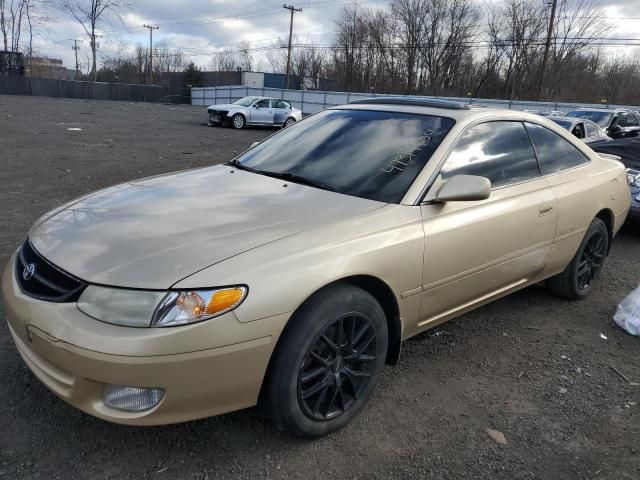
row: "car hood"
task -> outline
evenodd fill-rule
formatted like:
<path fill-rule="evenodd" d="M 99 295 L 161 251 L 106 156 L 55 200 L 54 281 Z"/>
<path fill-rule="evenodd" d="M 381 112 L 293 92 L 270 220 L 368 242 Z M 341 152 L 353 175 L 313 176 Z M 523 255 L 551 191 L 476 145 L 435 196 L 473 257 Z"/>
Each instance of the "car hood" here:
<path fill-rule="evenodd" d="M 62 207 L 41 219 L 30 231 L 30 241 L 37 251 L 55 265 L 88 282 L 134 288 L 163 289 L 200 270 L 246 251 L 308 229 L 319 227 L 381 207 L 382 203 L 291 183 L 225 166 L 213 166 L 126 183 L 94 193 Z"/>
<path fill-rule="evenodd" d="M 222 104 L 218 105 L 212 105 L 207 108 L 208 112 L 210 110 L 223 110 L 242 109 L 247 108 L 249 107 L 244 107 L 240 105 L 228 104 Z"/>

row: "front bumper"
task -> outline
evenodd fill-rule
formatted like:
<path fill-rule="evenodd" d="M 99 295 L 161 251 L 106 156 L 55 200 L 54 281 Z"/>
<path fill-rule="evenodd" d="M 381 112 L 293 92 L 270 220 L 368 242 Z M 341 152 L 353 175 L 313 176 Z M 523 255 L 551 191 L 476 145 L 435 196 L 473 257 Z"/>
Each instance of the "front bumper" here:
<path fill-rule="evenodd" d="M 208 110 L 208 122 L 210 126 L 219 125 L 226 125 L 230 124 L 230 119 L 227 111 L 222 111 Z"/>
<path fill-rule="evenodd" d="M 85 315 L 76 308 L 75 303 L 58 304 L 36 300 L 23 294 L 19 289 L 13 273 L 14 261 L 12 257 L 3 275 L 2 288 L 9 328 L 20 355 L 38 379 L 56 395 L 82 411 L 111 422 L 135 425 L 155 425 L 176 423 L 216 415 L 252 406 L 256 404 L 266 369 L 278 336 L 287 320 L 288 314 L 242 324 L 232 313 L 194 325 L 171 328 L 132 328 L 106 324 Z M 105 383 L 139 387 L 158 387 L 165 390 L 164 398 L 152 409 L 142 412 L 126 412 L 110 408 L 102 402 L 102 393 Z"/>

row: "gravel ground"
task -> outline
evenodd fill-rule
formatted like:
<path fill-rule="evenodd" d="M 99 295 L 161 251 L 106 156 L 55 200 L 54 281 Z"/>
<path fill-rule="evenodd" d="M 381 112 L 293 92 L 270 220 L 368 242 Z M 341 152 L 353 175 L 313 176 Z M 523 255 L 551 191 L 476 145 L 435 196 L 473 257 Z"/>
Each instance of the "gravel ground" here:
<path fill-rule="evenodd" d="M 570 302 L 554 297 L 541 287 L 531 287 L 406 342 L 400 366 L 386 368 L 381 383 L 361 415 L 341 432 L 313 442 L 298 441 L 276 431 L 253 410 L 174 426 L 141 428 L 112 425 L 74 410 L 45 389 L 25 367 L 12 344 L 4 322 L 0 323 L 0 479 L 117 479 L 314 478 L 625 479 L 640 479 L 640 388 L 623 379 L 614 368 L 633 382 L 640 382 L 640 340 L 616 328 L 611 319 L 619 301 L 639 282 L 640 228 L 627 225 L 615 242 L 605 270 L 592 295 L 583 302 Z M 199 107 L 0 96 L 0 268 L 36 218 L 59 204 L 87 192 L 116 183 L 163 172 L 222 162 L 273 131 L 214 129 L 203 126 L 206 115 Z M 503 432 L 507 445 L 497 443 L 486 433 L 488 428 Z"/>

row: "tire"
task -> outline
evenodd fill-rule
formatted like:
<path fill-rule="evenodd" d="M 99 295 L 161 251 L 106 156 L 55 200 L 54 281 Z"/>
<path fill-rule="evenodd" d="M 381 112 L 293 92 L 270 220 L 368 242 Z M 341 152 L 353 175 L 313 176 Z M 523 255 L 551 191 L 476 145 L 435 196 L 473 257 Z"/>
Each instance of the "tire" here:
<path fill-rule="evenodd" d="M 285 122 L 283 126 L 283 128 L 289 127 L 290 126 L 296 123 L 296 119 L 292 117 L 289 117 Z"/>
<path fill-rule="evenodd" d="M 302 305 L 290 320 L 279 342 L 271 362 L 263 396 L 263 405 L 272 422 L 280 429 L 302 438 L 316 438 L 338 430 L 348 423 L 363 407 L 377 383 L 385 363 L 388 340 L 387 323 L 383 310 L 373 296 L 361 289 L 345 283 L 338 283 L 316 293 Z"/>
<path fill-rule="evenodd" d="M 246 123 L 245 117 L 241 114 L 237 113 L 232 116 L 231 120 L 231 124 L 233 128 L 238 129 L 242 129 L 245 127 Z"/>
<path fill-rule="evenodd" d="M 609 248 L 609 233 L 606 225 L 600 218 L 595 218 L 588 229 L 575 255 L 570 263 L 562 273 L 547 280 L 547 286 L 553 293 L 571 300 L 578 300 L 586 297 L 591 291 L 593 284 L 604 264 Z"/>

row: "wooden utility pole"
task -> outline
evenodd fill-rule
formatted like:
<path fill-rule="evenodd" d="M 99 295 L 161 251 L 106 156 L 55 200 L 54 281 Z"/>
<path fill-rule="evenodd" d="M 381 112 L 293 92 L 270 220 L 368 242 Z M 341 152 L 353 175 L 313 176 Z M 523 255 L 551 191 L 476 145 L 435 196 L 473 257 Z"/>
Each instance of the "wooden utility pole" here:
<path fill-rule="evenodd" d="M 148 64 L 148 84 L 153 84 L 153 30 L 158 30 L 160 26 L 155 26 L 144 24 L 143 27 L 149 29 L 150 35 L 149 55 L 148 56 L 149 61 Z"/>
<path fill-rule="evenodd" d="M 545 79 L 546 69 L 551 42 L 553 33 L 555 18 L 557 4 L 557 0 L 551 0 L 551 11 L 546 42 L 541 66 L 540 81 L 538 87 L 537 96 L 537 100 L 540 100 Z"/>
<path fill-rule="evenodd" d="M 290 19 L 290 28 L 288 46 L 288 51 L 286 69 L 286 88 L 289 89 L 290 83 L 290 64 L 291 56 L 292 40 L 293 20 L 294 14 L 297 10 L 297 12 L 301 12 L 303 8 L 296 8 L 292 5 L 288 5 L 284 4 L 283 8 L 290 10 L 291 14 Z"/>
<path fill-rule="evenodd" d="M 72 47 L 72 48 L 75 52 L 75 61 L 76 69 L 75 67 L 76 72 L 75 79 L 79 81 L 79 70 L 78 53 L 80 49 L 79 45 L 78 47 L 78 42 L 82 40 L 74 39 L 69 39 L 75 43 Z"/>

